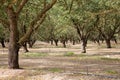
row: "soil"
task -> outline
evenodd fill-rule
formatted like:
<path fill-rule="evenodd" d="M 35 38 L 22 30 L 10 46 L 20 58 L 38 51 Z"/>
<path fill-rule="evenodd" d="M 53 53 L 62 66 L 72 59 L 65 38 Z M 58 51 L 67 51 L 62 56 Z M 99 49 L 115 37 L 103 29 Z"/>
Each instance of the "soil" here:
<path fill-rule="evenodd" d="M 28 50 L 31 52 L 25 53 L 24 52 L 22 48 L 20 51 L 20 66 L 24 69 L 15 70 L 7 69 L 7 48 L 3 49 L 1 47 L 0 52 L 1 52 L 0 57 L 0 80 L 42 80 L 120 80 L 120 53 L 119 44 L 115 45 L 113 42 L 114 48 L 108 49 L 106 49 L 104 44 L 100 46 L 94 43 L 88 43 L 87 51 L 88 52 L 84 54 L 79 51 L 81 51 L 79 47 L 81 45 L 79 44 L 73 45 L 69 43 L 68 45 L 67 43 L 67 48 L 63 48 L 61 44 L 58 44 L 61 46 L 56 47 L 53 45 L 51 46 L 50 44 L 42 42 L 37 42 L 33 48 Z M 67 56 L 64 54 L 70 53 L 70 52 L 74 53 L 74 55 Z M 41 54 L 42 52 L 42 55 L 37 55 L 39 56 L 33 55 L 32 56 L 29 54 L 35 54 L 33 53 Z"/>

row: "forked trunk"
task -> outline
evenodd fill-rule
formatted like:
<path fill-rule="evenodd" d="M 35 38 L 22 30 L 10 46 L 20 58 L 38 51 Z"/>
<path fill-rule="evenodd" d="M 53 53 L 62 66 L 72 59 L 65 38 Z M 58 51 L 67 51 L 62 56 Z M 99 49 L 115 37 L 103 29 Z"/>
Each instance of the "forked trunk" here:
<path fill-rule="evenodd" d="M 10 34 L 9 41 L 9 45 L 8 49 L 9 47 L 8 52 L 9 50 L 8 59 L 9 68 L 14 69 L 18 69 L 19 67 L 19 58 L 18 60 L 19 57 L 19 53 L 18 55 L 19 50 L 19 46 L 18 42 L 19 38 L 19 33 L 17 27 L 17 17 L 15 12 L 14 12 L 12 7 L 8 7 L 7 12 L 10 26 Z"/>
<path fill-rule="evenodd" d="M 111 43 L 109 39 L 104 40 L 106 41 L 106 44 L 107 48 L 112 48 L 111 45 Z"/>

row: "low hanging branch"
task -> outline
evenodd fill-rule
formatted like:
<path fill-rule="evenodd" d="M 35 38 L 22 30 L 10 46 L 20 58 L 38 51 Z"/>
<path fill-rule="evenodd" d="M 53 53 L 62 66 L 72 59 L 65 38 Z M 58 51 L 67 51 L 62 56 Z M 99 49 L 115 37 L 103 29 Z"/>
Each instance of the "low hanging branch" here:
<path fill-rule="evenodd" d="M 28 40 L 26 39 L 30 39 L 29 38 L 34 31 L 34 29 L 37 29 L 39 27 L 35 28 L 37 27 L 35 26 L 38 22 L 40 26 L 43 22 L 45 18 L 46 12 L 52 8 L 53 6 L 57 1 L 58 0 L 51 0 L 53 1 L 49 4 L 45 6 L 47 7 L 44 7 L 43 9 L 31 23 L 28 30 L 25 35 L 21 38 L 20 39 L 18 43 L 21 44 L 22 44 Z M 40 21 L 40 22 L 39 23 L 39 21 Z"/>

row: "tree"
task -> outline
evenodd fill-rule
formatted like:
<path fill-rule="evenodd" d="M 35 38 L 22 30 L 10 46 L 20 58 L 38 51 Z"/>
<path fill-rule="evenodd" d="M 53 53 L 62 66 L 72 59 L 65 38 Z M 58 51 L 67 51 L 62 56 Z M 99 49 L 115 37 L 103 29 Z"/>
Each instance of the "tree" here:
<path fill-rule="evenodd" d="M 72 1 L 72 5 L 73 5 L 70 13 L 71 15 L 71 20 L 73 24 L 73 25 L 77 32 L 81 40 L 81 51 L 82 53 L 86 53 L 86 48 L 88 39 L 91 34 L 91 33 L 94 29 L 95 18 L 92 16 L 93 15 L 89 13 L 91 12 L 87 12 L 88 6 L 91 6 L 87 3 L 89 2 L 87 2 L 83 0 L 84 1 L 79 2 L 78 0 L 78 3 L 82 3 L 80 5 L 74 2 L 74 4 Z M 75 4 L 77 5 L 74 5 Z"/>
<path fill-rule="evenodd" d="M 0 22 L 5 24 L 8 25 L 9 25 L 10 32 L 9 43 L 9 53 L 8 60 L 9 68 L 16 69 L 20 68 L 19 67 L 19 55 L 18 53 L 21 45 L 29 39 L 29 38 L 34 31 L 34 30 L 38 29 L 38 28 L 42 23 L 44 20 L 46 16 L 46 12 L 55 4 L 57 0 L 53 0 L 49 3 L 47 4 L 46 3 L 46 1 L 40 4 L 43 4 L 44 5 L 43 7 L 42 9 L 33 20 L 33 22 L 32 20 L 29 24 L 29 28 L 23 36 L 21 37 L 19 36 L 18 23 L 20 14 L 21 16 L 20 12 L 21 14 L 23 7 L 24 9 L 25 4 L 29 4 L 29 2 L 33 1 L 31 0 L 32 1 L 24 0 L 12 0 L 10 1 L 4 1 L 0 3 L 3 5 L 0 5 L 4 8 L 0 9 L 4 12 L 4 15 L 6 10 L 7 14 L 6 12 L 7 18 L 6 20 L 4 16 L 4 18 L 0 16 Z M 45 6 L 44 4 L 46 4 Z"/>
<path fill-rule="evenodd" d="M 107 0 L 88 0 L 90 1 L 82 0 L 81 1 L 77 0 L 77 1 L 72 0 L 71 3 L 71 5 L 69 9 L 67 10 L 69 10 L 71 15 L 73 16 L 74 15 L 74 17 L 72 17 L 72 21 L 75 26 L 80 37 L 82 42 L 83 42 L 84 47 L 83 48 L 83 52 L 86 52 L 85 47 L 87 43 L 86 38 L 87 40 L 89 36 L 87 37 L 86 36 L 86 31 L 88 34 L 89 35 L 91 34 L 91 29 L 93 32 L 93 29 L 96 30 L 98 29 L 91 28 L 96 26 L 93 25 L 97 23 L 97 19 L 94 18 L 98 15 L 102 15 L 98 17 L 102 18 L 104 14 L 105 15 L 108 14 L 112 15 L 110 14 L 114 11 L 118 12 L 120 8 L 118 5 L 120 2 L 120 1 L 112 1 L 114 2 Z M 116 32 L 119 32 L 119 27 L 118 23 L 120 22 L 114 23 L 114 20 L 113 23 L 109 24 L 109 26 L 107 26 L 108 24 L 107 22 L 106 26 L 105 26 L 101 28 L 105 28 L 103 29 L 105 30 L 100 32 L 101 35 L 101 32 L 106 33 L 108 32 L 113 34 L 109 35 L 108 34 L 109 38 L 111 37 L 112 39 L 115 33 L 116 35 Z M 106 41 L 108 47 L 111 47 L 110 42 L 107 37 Z M 102 34 L 102 35 L 105 39 L 105 35 Z M 107 16 L 107 19 L 111 19 L 110 17 L 108 18 Z M 81 17 L 79 19 L 79 16 L 83 16 Z M 87 27 L 84 25 L 87 24 Z M 77 17 L 75 17 L 76 14 Z M 91 24 L 92 27 L 90 27 Z M 76 5 L 75 4 L 76 1 Z M 111 27 L 112 25 L 112 29 Z"/>
<path fill-rule="evenodd" d="M 115 36 L 116 33 L 117 35 L 120 31 L 120 18 L 119 20 L 120 16 L 120 15 L 116 14 L 112 13 L 114 14 L 109 14 L 99 17 L 101 16 L 97 16 L 99 20 L 97 23 L 98 23 L 96 26 L 98 30 L 105 40 L 107 48 L 111 48 L 111 43 L 110 42 Z"/>
<path fill-rule="evenodd" d="M 106 0 L 104 1 L 105 0 L 101 0 L 97 2 L 100 3 L 96 6 L 100 8 L 98 9 L 96 15 L 95 13 L 96 19 L 97 20 L 95 24 L 96 28 L 102 36 L 104 39 L 106 43 L 107 48 L 111 48 L 111 43 L 109 42 L 113 39 L 115 39 L 115 35 L 120 31 L 120 23 L 119 16 L 120 18 L 119 11 L 120 7 L 119 6 L 120 1 L 119 0 L 113 1 Z M 104 12 L 101 12 L 102 11 Z"/>

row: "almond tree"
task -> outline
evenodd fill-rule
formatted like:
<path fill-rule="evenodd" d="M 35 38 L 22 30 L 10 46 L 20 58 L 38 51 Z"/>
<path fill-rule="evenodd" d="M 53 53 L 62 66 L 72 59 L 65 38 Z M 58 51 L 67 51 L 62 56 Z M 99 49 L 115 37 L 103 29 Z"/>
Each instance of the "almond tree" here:
<path fill-rule="evenodd" d="M 101 16 L 97 16 L 98 22 L 96 23 L 96 27 L 99 32 L 103 37 L 106 43 L 107 48 L 111 48 L 112 46 L 111 47 L 111 42 L 110 42 L 115 36 L 117 34 L 120 32 L 120 15 L 114 14 L 115 13 L 111 14 L 104 14 L 106 15 L 99 17 Z"/>
<path fill-rule="evenodd" d="M 112 46 L 111 47 L 111 42 L 110 41 L 116 37 L 114 36 L 120 32 L 120 14 L 119 16 L 120 5 L 119 7 L 120 1 L 119 0 L 113 1 L 108 0 L 104 1 L 101 0 L 97 2 L 100 4 L 95 6 L 100 8 L 98 9 L 96 15 L 95 13 L 96 17 L 96 21 L 95 26 L 97 31 L 99 31 L 99 32 L 102 36 L 104 39 L 106 43 L 107 48 L 111 48 Z"/>
<path fill-rule="evenodd" d="M 2 0 L 0 3 L 2 7 L 0 9 L 1 9 L 0 11 L 2 11 L 6 16 L 7 17 L 2 17 L 2 14 L 0 17 L 0 23 L 5 24 L 7 25 L 10 30 L 9 45 L 9 50 L 8 48 L 9 53 L 8 56 L 8 62 L 9 68 L 16 69 L 20 68 L 19 65 L 19 53 L 18 55 L 20 47 L 25 42 L 26 42 L 34 31 L 38 29 L 38 28 L 42 23 L 44 20 L 46 16 L 46 12 L 53 7 L 53 6 L 56 2 L 58 0 L 53 0 L 49 3 L 45 1 L 47 0 L 44 0 L 44 2 L 40 4 L 44 6 L 43 7 L 33 20 L 29 23 L 28 27 L 29 27 L 26 32 L 21 38 L 19 35 L 18 24 L 19 18 L 21 14 L 20 14 L 25 5 L 29 3 L 29 1 L 31 2 L 32 0 L 11 0 L 7 1 L 9 0 L 5 1 L 7 0 Z"/>

